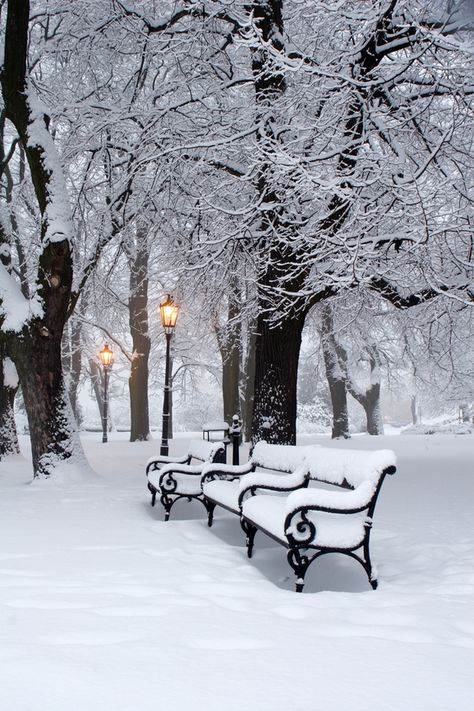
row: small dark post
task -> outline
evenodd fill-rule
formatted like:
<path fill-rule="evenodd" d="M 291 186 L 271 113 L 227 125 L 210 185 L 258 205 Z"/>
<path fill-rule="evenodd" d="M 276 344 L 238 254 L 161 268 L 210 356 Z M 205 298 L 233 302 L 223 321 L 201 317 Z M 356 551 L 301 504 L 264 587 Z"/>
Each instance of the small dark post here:
<path fill-rule="evenodd" d="M 232 465 L 239 465 L 239 450 L 241 427 L 241 422 L 237 414 L 232 417 L 232 425 L 231 429 L 230 434 L 232 441 Z"/>

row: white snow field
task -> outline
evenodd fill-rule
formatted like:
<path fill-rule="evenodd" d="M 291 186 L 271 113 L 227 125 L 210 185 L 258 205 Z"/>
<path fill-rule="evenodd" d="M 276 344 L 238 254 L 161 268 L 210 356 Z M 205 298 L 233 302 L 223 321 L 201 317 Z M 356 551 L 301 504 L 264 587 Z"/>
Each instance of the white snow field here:
<path fill-rule="evenodd" d="M 177 503 L 170 522 L 163 523 L 161 505 L 151 509 L 144 468 L 145 461 L 159 449 L 159 441 L 132 444 L 117 433 L 104 445 L 100 433 L 84 436 L 85 450 L 96 475 L 85 470 L 72 480 L 31 482 L 31 468 L 24 439 L 25 454 L 0 463 L 0 707 L 2 711 L 362 711 L 471 711 L 474 705 L 474 435 L 356 437 L 344 444 L 323 437 L 301 438 L 301 443 L 317 442 L 329 446 L 394 449 L 398 458 L 398 474 L 385 480 L 376 510 L 371 552 L 378 569 L 379 589 L 373 592 L 360 565 L 342 556 L 328 556 L 310 567 L 304 594 L 293 593 L 294 576 L 286 561 L 285 550 L 260 533 L 256 537 L 254 559 L 247 560 L 238 519 L 217 509 L 214 527 L 209 530 L 200 504 Z M 186 450 L 185 437 L 171 441 L 171 454 Z"/>

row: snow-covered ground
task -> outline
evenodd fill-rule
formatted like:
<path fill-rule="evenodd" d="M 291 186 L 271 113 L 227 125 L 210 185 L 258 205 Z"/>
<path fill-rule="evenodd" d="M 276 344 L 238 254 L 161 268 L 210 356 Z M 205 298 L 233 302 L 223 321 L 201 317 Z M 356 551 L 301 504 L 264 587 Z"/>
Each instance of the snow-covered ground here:
<path fill-rule="evenodd" d="M 347 443 L 331 443 L 326 437 L 302 438 L 302 444 L 316 441 L 331 446 L 395 449 L 398 457 L 398 473 L 385 481 L 375 515 L 372 552 L 378 568 L 379 590 L 370 590 L 362 567 L 342 556 L 329 556 L 310 567 L 304 594 L 293 593 L 293 575 L 286 562 L 284 549 L 257 533 L 254 559 L 247 561 L 238 520 L 218 511 L 213 529 L 208 529 L 200 505 L 177 504 L 168 523 L 163 523 L 161 506 L 151 509 L 145 484 L 144 463 L 158 448 L 158 442 L 130 444 L 118 433 L 103 445 L 98 432 L 84 437 L 85 450 L 98 476 L 76 483 L 31 482 L 31 467 L 26 454 L 0 463 L 0 694 L 2 711 L 243 711 L 365 711 L 369 706 L 386 711 L 470 711 L 474 704 L 474 626 L 474 435 L 356 437 Z M 186 437 L 172 441 L 172 454 L 186 449 Z"/>

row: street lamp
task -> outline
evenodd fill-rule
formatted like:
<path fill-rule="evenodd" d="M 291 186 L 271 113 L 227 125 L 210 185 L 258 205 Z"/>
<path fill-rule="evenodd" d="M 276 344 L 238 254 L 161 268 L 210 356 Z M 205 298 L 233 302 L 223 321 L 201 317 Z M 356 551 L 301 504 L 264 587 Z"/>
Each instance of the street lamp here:
<path fill-rule="evenodd" d="M 160 454 L 167 456 L 169 449 L 168 444 L 170 411 L 170 344 L 178 316 L 179 312 L 179 307 L 168 294 L 165 301 L 160 306 L 160 314 L 161 320 L 166 336 L 166 355 L 165 378 L 162 423 L 162 438 L 160 450 Z"/>
<path fill-rule="evenodd" d="M 101 441 L 104 443 L 108 441 L 107 436 L 108 406 L 108 382 L 109 374 L 113 364 L 113 353 L 107 343 L 99 353 L 100 360 L 103 367 L 104 375 L 104 391 L 102 415 L 103 436 Z"/>

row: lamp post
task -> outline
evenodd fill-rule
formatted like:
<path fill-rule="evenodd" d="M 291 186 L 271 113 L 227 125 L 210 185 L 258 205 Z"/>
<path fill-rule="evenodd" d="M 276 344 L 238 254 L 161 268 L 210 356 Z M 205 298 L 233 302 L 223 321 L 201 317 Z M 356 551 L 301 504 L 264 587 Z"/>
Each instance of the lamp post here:
<path fill-rule="evenodd" d="M 102 442 L 105 443 L 108 441 L 107 433 L 108 413 L 108 384 L 109 374 L 113 364 L 113 353 L 107 343 L 99 354 L 100 360 L 103 367 L 104 375 L 104 393 L 103 398 L 102 421 L 103 433 Z"/>
<path fill-rule="evenodd" d="M 179 313 L 179 306 L 173 301 L 172 297 L 168 294 L 165 301 L 160 306 L 160 314 L 161 320 L 166 336 L 166 355 L 165 378 L 162 423 L 162 437 L 160 450 L 160 454 L 167 456 L 169 451 L 168 443 L 170 412 L 170 346 L 171 340 Z"/>

